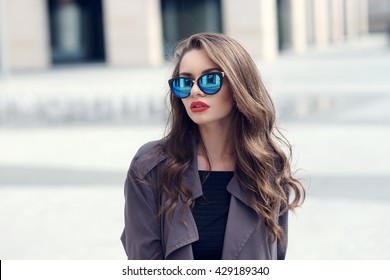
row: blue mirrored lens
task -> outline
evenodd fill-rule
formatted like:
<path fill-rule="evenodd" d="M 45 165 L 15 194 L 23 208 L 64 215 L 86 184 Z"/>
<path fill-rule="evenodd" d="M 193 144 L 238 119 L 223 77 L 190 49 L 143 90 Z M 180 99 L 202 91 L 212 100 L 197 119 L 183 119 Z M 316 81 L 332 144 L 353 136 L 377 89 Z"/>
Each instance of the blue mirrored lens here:
<path fill-rule="evenodd" d="M 173 92 L 177 97 L 184 98 L 189 96 L 190 94 L 191 89 L 193 85 L 193 81 L 187 78 L 180 77 L 176 79 L 173 79 L 171 82 L 171 88 Z"/>
<path fill-rule="evenodd" d="M 198 81 L 198 84 L 200 88 L 204 93 L 209 94 L 214 94 L 218 92 L 221 88 L 222 84 L 222 75 L 219 73 L 210 73 L 201 76 Z"/>
<path fill-rule="evenodd" d="M 223 73 L 219 72 L 214 73 L 208 73 L 201 76 L 197 79 L 197 84 L 201 91 L 209 95 L 215 94 L 221 89 L 222 85 Z M 180 98 L 185 98 L 189 96 L 192 88 L 195 81 L 188 78 L 181 77 L 174 79 L 169 80 L 169 84 L 174 95 Z"/>

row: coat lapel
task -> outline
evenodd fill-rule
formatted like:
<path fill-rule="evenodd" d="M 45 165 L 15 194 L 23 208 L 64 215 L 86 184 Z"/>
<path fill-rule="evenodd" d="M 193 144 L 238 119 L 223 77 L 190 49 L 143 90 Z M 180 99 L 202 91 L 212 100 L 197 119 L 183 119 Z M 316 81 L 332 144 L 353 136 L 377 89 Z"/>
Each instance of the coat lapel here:
<path fill-rule="evenodd" d="M 257 214 L 250 206 L 246 198 L 239 185 L 236 175 L 234 175 L 227 187 L 228 192 L 232 194 L 231 198 L 224 240 L 222 259 L 236 259 L 239 257 L 240 253 L 258 226 L 260 221 Z"/>
<path fill-rule="evenodd" d="M 180 248 L 199 240 L 198 230 L 190 208 L 183 214 L 182 210 L 184 205 L 182 198 L 178 203 L 178 204 L 173 213 L 172 222 L 164 221 L 165 243 L 165 258 L 169 258 L 169 255 Z M 187 171 L 183 175 L 183 184 L 191 189 L 193 200 L 203 195 L 201 183 L 198 171 L 197 154 L 195 141 L 193 140 L 194 151 L 194 156 L 190 166 Z M 192 248 L 190 247 L 186 256 L 182 256 L 183 259 L 193 259 Z"/>

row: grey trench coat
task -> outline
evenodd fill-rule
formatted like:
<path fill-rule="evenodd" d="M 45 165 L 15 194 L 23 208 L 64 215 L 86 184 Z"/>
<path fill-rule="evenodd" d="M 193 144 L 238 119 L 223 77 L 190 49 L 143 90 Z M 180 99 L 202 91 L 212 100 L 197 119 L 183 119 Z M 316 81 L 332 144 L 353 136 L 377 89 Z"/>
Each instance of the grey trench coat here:
<path fill-rule="evenodd" d="M 164 218 L 158 219 L 157 214 L 158 210 L 156 204 L 155 189 L 158 178 L 158 169 L 167 157 L 159 152 L 160 141 L 154 141 L 146 144 L 139 149 L 133 159 L 128 172 L 125 184 L 125 227 L 121 239 L 128 259 L 138 259 L 149 260 L 154 259 L 187 260 L 194 259 L 191 244 L 199 239 L 198 233 L 195 221 L 191 211 L 186 211 L 184 218 L 187 224 L 183 223 L 183 216 L 181 211 L 183 203 L 181 200 L 174 211 L 171 223 L 166 222 Z M 249 260 L 272 259 L 285 259 L 285 253 L 267 233 L 263 218 L 258 216 L 248 203 L 240 187 L 235 174 L 226 188 L 231 195 L 231 197 L 223 247 L 222 259 L 242 259 Z M 183 175 L 183 183 L 191 189 L 194 198 L 202 196 L 202 186 L 199 178 L 197 161 L 195 157 L 189 168 Z M 283 228 L 287 237 L 288 212 L 279 218 L 279 222 Z M 141 180 L 136 179 L 138 175 L 152 183 L 147 184 Z M 196 156 L 196 140 L 192 139 L 195 154 Z"/>

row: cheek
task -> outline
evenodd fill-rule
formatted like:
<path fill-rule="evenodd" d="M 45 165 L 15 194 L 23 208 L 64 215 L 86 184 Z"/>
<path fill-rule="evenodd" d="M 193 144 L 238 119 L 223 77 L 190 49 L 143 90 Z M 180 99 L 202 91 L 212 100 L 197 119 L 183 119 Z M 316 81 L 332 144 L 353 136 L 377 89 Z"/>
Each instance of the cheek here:
<path fill-rule="evenodd" d="M 186 99 L 183 99 L 179 102 L 181 102 L 181 104 L 186 112 L 187 112 L 188 115 L 189 111 L 189 101 L 186 101 Z"/>
<path fill-rule="evenodd" d="M 187 101 L 186 103 L 185 99 L 183 99 L 179 102 L 181 102 L 185 109 L 187 109 L 187 103 L 186 105 Z"/>
<path fill-rule="evenodd" d="M 225 102 L 225 106 L 224 107 L 226 112 L 230 113 L 232 111 L 233 107 L 233 102 L 230 100 Z"/>
<path fill-rule="evenodd" d="M 230 90 L 227 91 L 222 94 L 224 94 L 223 97 L 223 101 L 224 105 L 228 108 L 232 108 L 234 103 L 233 95 L 232 94 Z"/>

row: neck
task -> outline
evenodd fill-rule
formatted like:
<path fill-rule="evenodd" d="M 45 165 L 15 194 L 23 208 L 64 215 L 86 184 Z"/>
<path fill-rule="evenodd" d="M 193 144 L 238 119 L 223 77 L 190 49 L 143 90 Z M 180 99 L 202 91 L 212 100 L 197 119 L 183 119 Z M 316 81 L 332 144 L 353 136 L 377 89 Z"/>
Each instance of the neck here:
<path fill-rule="evenodd" d="M 228 126 L 216 125 L 210 125 L 206 126 L 199 126 L 200 135 L 206 150 L 204 151 L 198 147 L 198 165 L 199 169 L 207 170 L 210 166 L 211 170 L 216 171 L 230 171 L 234 170 L 234 161 L 232 155 L 231 147 L 228 138 Z M 207 160 L 208 156 L 211 166 L 209 164 Z"/>

